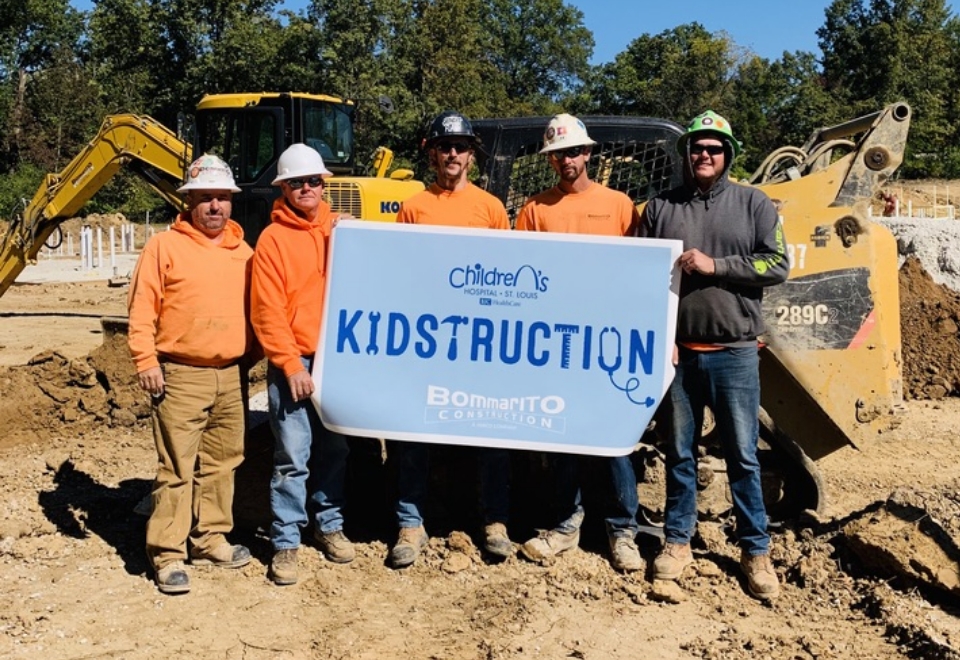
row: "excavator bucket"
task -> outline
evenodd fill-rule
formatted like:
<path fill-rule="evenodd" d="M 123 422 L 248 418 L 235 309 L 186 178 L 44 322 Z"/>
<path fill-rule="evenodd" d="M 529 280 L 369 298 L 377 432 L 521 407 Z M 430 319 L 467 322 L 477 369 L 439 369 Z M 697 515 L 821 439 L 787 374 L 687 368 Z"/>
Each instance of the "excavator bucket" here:
<path fill-rule="evenodd" d="M 897 424 L 897 413 L 902 410 L 902 388 L 897 246 L 890 230 L 870 220 L 871 203 L 883 183 L 901 163 L 910 121 L 910 108 L 900 102 L 867 116 L 816 132 L 802 149 L 802 158 L 785 168 L 774 168 L 775 156 L 753 178 L 780 207 L 791 260 L 791 279 L 765 293 L 766 348 L 761 359 L 762 404 L 781 431 L 795 439 L 814 461 L 847 444 L 862 446 Z"/>

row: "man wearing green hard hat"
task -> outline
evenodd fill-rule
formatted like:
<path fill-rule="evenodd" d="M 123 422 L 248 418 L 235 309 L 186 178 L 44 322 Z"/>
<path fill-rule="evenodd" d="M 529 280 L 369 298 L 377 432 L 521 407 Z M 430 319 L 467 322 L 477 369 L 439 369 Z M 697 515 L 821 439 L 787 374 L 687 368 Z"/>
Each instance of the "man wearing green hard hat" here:
<path fill-rule="evenodd" d="M 666 444 L 667 484 L 663 549 L 654 562 L 653 579 L 676 580 L 693 560 L 690 543 L 697 525 L 697 445 L 700 441 L 705 406 L 711 407 L 726 460 L 741 555 L 740 563 L 752 595 L 766 601 L 779 596 L 779 581 L 770 558 L 770 543 L 757 454 L 760 395 L 758 337 L 764 329 L 761 311 L 763 288 L 785 282 L 789 271 L 782 226 L 775 206 L 762 190 L 730 181 L 727 172 L 741 148 L 727 119 L 710 110 L 694 118 L 676 144 L 684 166 L 684 184 L 651 199 L 643 211 L 641 234 L 650 237 L 683 240 L 683 250 L 678 264 L 682 270 L 676 339 L 676 374 L 665 403 L 671 430 Z"/>

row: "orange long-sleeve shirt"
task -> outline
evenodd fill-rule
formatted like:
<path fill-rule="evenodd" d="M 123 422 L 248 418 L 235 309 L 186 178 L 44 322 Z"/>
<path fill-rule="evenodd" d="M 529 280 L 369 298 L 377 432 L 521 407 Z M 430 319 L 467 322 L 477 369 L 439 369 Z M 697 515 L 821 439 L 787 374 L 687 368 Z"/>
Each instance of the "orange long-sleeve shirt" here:
<path fill-rule="evenodd" d="M 456 191 L 444 190 L 434 183 L 427 189 L 402 202 L 397 218 L 397 222 L 411 224 L 455 226 L 476 228 L 509 229 L 509 221 L 505 208 L 498 198 L 469 182 L 463 189 Z"/>
<path fill-rule="evenodd" d="M 250 263 L 253 251 L 243 240 L 243 229 L 234 221 L 228 219 L 221 244 L 215 244 L 191 224 L 189 215 L 181 214 L 169 231 L 158 233 L 148 241 L 137 263 L 128 297 L 129 324 L 128 343 L 138 373 L 157 366 L 163 358 L 194 366 L 220 367 L 239 359 L 252 347 L 253 339 L 246 312 L 250 278 Z"/>
<path fill-rule="evenodd" d="M 586 191 L 575 193 L 566 193 L 556 186 L 530 198 L 522 208 L 517 218 L 516 229 L 521 230 L 616 236 L 635 236 L 639 223 L 639 214 L 631 199 L 626 195 L 593 182 Z"/>
<path fill-rule="evenodd" d="M 336 216 L 327 203 L 321 202 L 313 222 L 298 216 L 281 197 L 275 201 L 271 215 L 271 223 L 259 237 L 254 255 L 251 288 L 251 321 L 266 357 L 288 377 L 303 370 L 300 356 L 314 354 L 318 343 L 326 281 L 326 253 L 333 220 Z"/>

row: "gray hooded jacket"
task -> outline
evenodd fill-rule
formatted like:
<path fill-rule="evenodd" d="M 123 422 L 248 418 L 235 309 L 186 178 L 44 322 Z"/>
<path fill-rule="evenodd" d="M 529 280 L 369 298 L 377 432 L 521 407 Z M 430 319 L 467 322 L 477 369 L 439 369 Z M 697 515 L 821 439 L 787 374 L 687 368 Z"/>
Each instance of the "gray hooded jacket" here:
<path fill-rule="evenodd" d="M 764 328 L 761 312 L 762 288 L 786 281 L 789 271 L 785 241 L 777 210 L 767 195 L 761 190 L 729 181 L 727 171 L 732 158 L 727 158 L 727 168 L 707 192 L 700 193 L 690 170 L 689 154 L 685 159 L 685 184 L 661 194 L 647 203 L 642 220 L 642 236 L 682 240 L 684 251 L 695 248 L 714 259 L 716 273 L 712 276 L 682 273 L 676 341 L 741 346 L 754 344 Z M 728 145 L 727 156 L 733 155 Z"/>

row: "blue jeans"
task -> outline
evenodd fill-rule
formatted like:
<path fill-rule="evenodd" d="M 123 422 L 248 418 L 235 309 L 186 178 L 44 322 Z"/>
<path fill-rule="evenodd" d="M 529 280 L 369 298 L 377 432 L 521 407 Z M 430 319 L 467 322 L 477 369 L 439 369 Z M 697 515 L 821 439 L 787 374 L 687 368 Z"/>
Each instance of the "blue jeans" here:
<path fill-rule="evenodd" d="M 273 547 L 277 550 L 297 548 L 300 544 L 301 530 L 309 523 L 308 498 L 319 531 L 327 533 L 342 530 L 346 464 L 349 448 L 343 435 L 329 431 L 322 424 L 311 399 L 293 402 L 287 379 L 282 370 L 269 363 L 267 371 L 268 401 L 271 428 L 275 437 L 274 468 L 270 486 L 270 498 L 273 517 L 270 534 Z M 309 373 L 312 367 L 312 359 L 301 356 L 301 361 Z"/>
<path fill-rule="evenodd" d="M 397 456 L 398 494 L 395 510 L 399 526 L 403 528 L 415 528 L 423 525 L 423 507 L 428 493 L 429 475 L 429 460 L 430 446 L 426 443 L 396 441 L 394 450 Z"/>
<path fill-rule="evenodd" d="M 422 509 L 428 492 L 430 445 L 423 443 L 397 441 L 395 451 L 398 457 L 398 496 L 395 510 L 399 527 L 417 527 L 423 525 Z M 497 522 L 506 524 L 509 518 L 510 498 L 510 452 L 505 449 L 481 448 L 479 454 L 480 487 L 481 509 L 485 524 Z"/>
<path fill-rule="evenodd" d="M 760 399 L 759 360 L 757 347 L 735 348 L 709 352 L 699 352 L 680 347 L 676 375 L 669 391 L 671 410 L 672 434 L 666 447 L 667 489 L 664 535 L 667 543 L 688 544 L 695 530 L 697 519 L 697 481 L 696 446 L 700 442 L 705 405 L 712 409 L 716 422 L 716 430 L 724 453 L 741 549 L 752 555 L 765 554 L 769 547 L 766 512 L 762 496 L 759 462 L 757 456 Z"/>
<path fill-rule="evenodd" d="M 478 457 L 480 478 L 480 503 L 484 524 L 499 523 L 507 524 L 510 510 L 510 481 L 511 459 L 510 451 L 506 449 L 494 448 L 480 448 Z"/>
<path fill-rule="evenodd" d="M 609 536 L 620 536 L 635 537 L 640 529 L 636 519 L 639 506 L 636 476 L 629 456 L 604 459 L 609 475 L 613 491 L 612 509 L 608 511 L 604 521 Z M 581 502 L 581 494 L 579 470 L 580 456 L 568 454 L 552 454 L 551 459 L 556 485 L 557 524 L 553 528 L 567 534 L 577 531 L 583 522 L 584 512 Z"/>

